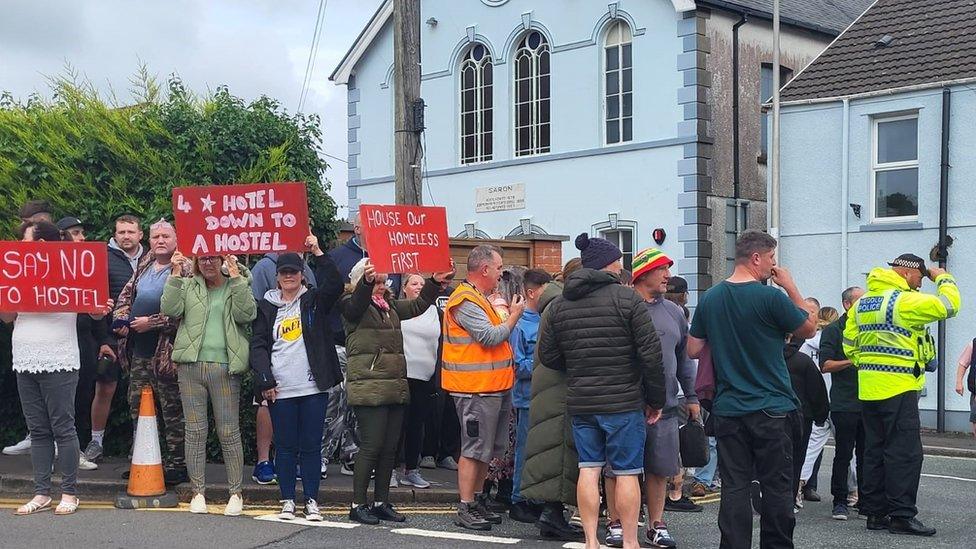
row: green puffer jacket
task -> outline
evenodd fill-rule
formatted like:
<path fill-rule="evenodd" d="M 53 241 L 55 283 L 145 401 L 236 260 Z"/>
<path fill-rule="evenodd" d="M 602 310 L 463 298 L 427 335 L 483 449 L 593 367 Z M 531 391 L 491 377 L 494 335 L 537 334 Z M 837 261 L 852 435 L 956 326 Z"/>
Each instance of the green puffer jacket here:
<path fill-rule="evenodd" d="M 373 284 L 365 281 L 365 276 L 351 293 L 347 293 L 340 302 L 342 321 L 346 333 L 347 379 L 347 395 L 349 406 L 374 406 L 409 403 L 409 392 L 401 322 L 423 314 L 435 302 L 440 290 L 440 285 L 429 278 L 417 299 L 411 300 L 386 300 L 390 305 L 389 311 L 382 311 L 372 300 Z"/>
<path fill-rule="evenodd" d="M 578 477 L 578 457 L 573 440 L 570 416 L 566 412 L 567 381 L 565 372 L 558 371 L 541 364 L 537 352 L 533 369 L 530 408 L 530 423 L 525 462 L 522 475 L 521 494 L 528 499 L 576 505 L 576 484 Z M 539 338 L 549 322 L 546 307 L 556 298 L 560 298 L 563 288 L 560 283 L 550 283 L 543 292 L 539 304 L 542 315 L 539 330 Z"/>
<path fill-rule="evenodd" d="M 172 360 L 176 363 L 196 363 L 202 346 L 204 329 L 209 311 L 209 294 L 203 277 L 197 273 L 191 278 L 169 277 L 166 282 L 161 300 L 161 314 L 182 320 L 173 345 Z M 240 277 L 226 279 L 228 285 L 224 313 L 224 323 L 229 363 L 228 369 L 230 374 L 241 374 L 249 370 L 249 350 L 250 326 L 256 315 L 257 307 L 250 288 L 250 272 L 240 264 Z"/>

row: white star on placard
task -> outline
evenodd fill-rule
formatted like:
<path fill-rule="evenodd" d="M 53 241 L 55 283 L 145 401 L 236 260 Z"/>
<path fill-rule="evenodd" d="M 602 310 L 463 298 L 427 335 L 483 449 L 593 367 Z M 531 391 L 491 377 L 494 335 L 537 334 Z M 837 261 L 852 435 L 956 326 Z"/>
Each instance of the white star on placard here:
<path fill-rule="evenodd" d="M 211 199 L 211 195 L 209 193 L 206 197 L 202 197 L 201 200 L 203 204 L 203 209 L 208 212 L 212 213 L 212 209 L 216 202 Z"/>

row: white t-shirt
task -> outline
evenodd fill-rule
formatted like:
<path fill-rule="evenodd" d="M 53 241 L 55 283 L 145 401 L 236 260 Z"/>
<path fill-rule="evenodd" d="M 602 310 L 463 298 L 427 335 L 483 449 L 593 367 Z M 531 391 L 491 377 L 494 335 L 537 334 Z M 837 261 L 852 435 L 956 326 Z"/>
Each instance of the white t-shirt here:
<path fill-rule="evenodd" d="M 25 373 L 47 373 L 61 371 L 76 371 L 80 369 L 80 355 L 77 334 L 77 313 L 19 313 L 15 321 L 12 336 L 12 364 L 14 372 Z"/>
<path fill-rule="evenodd" d="M 799 350 L 799 352 L 807 355 L 812 359 L 819 369 L 820 342 L 822 331 L 818 330 L 814 336 L 806 340 Z M 823 378 L 829 395 L 829 393 L 831 386 L 831 375 L 828 373 L 822 373 Z"/>
<path fill-rule="evenodd" d="M 441 331 L 441 326 L 437 308 L 431 305 L 422 315 L 401 322 L 404 352 L 407 366 L 407 378 L 428 381 L 434 375 L 437 361 L 437 353 Z"/>

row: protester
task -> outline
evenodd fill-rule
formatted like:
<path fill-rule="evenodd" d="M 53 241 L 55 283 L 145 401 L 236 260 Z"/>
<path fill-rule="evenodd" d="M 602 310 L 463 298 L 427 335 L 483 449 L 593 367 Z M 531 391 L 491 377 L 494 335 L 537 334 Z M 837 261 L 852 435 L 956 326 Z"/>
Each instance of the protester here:
<path fill-rule="evenodd" d="M 543 501 L 542 511 L 536 524 L 543 538 L 565 541 L 579 541 L 583 539 L 582 529 L 566 521 L 564 504 L 576 506 L 576 486 L 579 472 L 578 457 L 573 442 L 571 416 L 566 413 L 566 372 L 549 368 L 540 361 L 539 354 L 535 352 L 531 385 L 531 399 L 529 408 L 530 424 L 526 447 L 526 457 L 521 476 L 520 493 L 525 498 Z M 540 330 L 547 322 L 549 304 L 560 298 L 564 287 L 561 283 L 554 282 L 546 286 L 539 300 L 538 308 L 541 313 Z M 582 267 L 579 258 L 575 258 L 566 263 L 560 278 L 569 276 Z"/>
<path fill-rule="evenodd" d="M 295 518 L 296 480 L 296 466 L 300 463 L 304 471 L 313 471 L 322 463 L 321 442 L 329 389 L 338 384 L 342 376 L 331 335 L 327 314 L 335 305 L 343 290 L 343 282 L 333 262 L 321 249 L 315 236 L 308 235 L 306 245 L 312 253 L 320 285 L 317 289 L 310 288 L 303 273 L 307 266 L 298 254 L 288 253 L 274 257 L 277 288 L 267 290 L 257 305 L 257 315 L 252 325 L 249 359 L 254 375 L 254 390 L 260 399 L 267 402 L 272 420 L 282 506 L 279 518 L 290 520 Z M 305 520 L 322 521 L 317 501 L 321 477 L 314 474 L 302 474 Z"/>
<path fill-rule="evenodd" d="M 793 444 L 801 434 L 798 404 L 792 389 L 783 354 L 784 334 L 791 333 L 806 340 L 816 332 L 816 316 L 802 310 L 803 299 L 789 272 L 775 263 L 776 240 L 765 233 L 750 230 L 744 232 L 736 242 L 735 269 L 730 277 L 709 289 L 700 299 L 692 322 L 688 345 L 689 357 L 698 358 L 707 343 L 715 366 L 716 391 L 712 411 L 723 489 L 718 521 L 724 548 L 750 548 L 752 537 L 751 485 L 756 478 L 762 484 L 760 542 L 763 547 L 793 547 Z M 787 293 L 763 284 L 770 279 Z"/>
<path fill-rule="evenodd" d="M 246 267 L 239 265 L 235 256 L 204 256 L 194 259 L 192 278 L 179 275 L 189 260 L 177 250 L 172 259 L 173 269 L 165 284 L 161 301 L 161 314 L 181 320 L 173 346 L 172 360 L 179 365 L 178 381 L 186 427 L 186 458 L 193 494 L 189 510 L 194 513 L 207 513 L 205 493 L 206 445 L 208 434 L 208 399 L 213 409 L 216 428 L 222 451 L 229 487 L 229 499 L 223 514 L 230 516 L 240 515 L 242 511 L 243 449 L 240 435 L 239 414 L 241 374 L 248 370 L 250 324 L 256 318 L 256 303 L 250 291 L 250 274 Z"/>
<path fill-rule="evenodd" d="M 683 393 L 689 420 L 696 421 L 700 416 L 700 407 L 695 391 L 695 365 L 687 355 L 686 348 L 689 327 L 682 309 L 670 300 L 664 299 L 671 276 L 669 271 L 674 262 L 658 248 L 650 248 L 639 252 L 633 261 L 634 288 L 643 299 L 661 346 L 666 400 L 660 419 L 652 425 L 647 426 L 644 447 L 644 475 L 648 517 L 647 540 L 656 547 L 672 548 L 677 546 L 663 518 L 666 500 L 681 499 L 680 487 L 677 499 L 668 494 L 668 478 L 682 476 L 679 440 L 679 429 L 681 425 L 679 391 Z"/>
<path fill-rule="evenodd" d="M 863 479 L 864 426 L 862 416 L 862 405 L 858 397 L 858 374 L 842 348 L 843 331 L 848 319 L 848 312 L 853 305 L 865 292 L 857 286 L 845 289 L 840 296 L 845 313 L 836 320 L 822 329 L 820 341 L 820 365 L 822 372 L 831 374 L 831 384 L 829 392 L 831 410 L 830 415 L 834 430 L 834 456 L 831 475 L 832 517 L 837 520 L 847 520 L 849 512 L 850 490 L 848 479 L 852 459 L 856 454 L 854 496 L 859 498 Z"/>
<path fill-rule="evenodd" d="M 440 339 L 441 348 L 437 352 L 437 367 L 432 382 L 434 394 L 431 413 L 427 416 L 424 426 L 423 456 L 419 464 L 420 468 L 431 469 L 441 468 L 457 471 L 460 452 L 460 427 L 453 397 L 441 389 L 443 336 L 442 332 L 444 308 L 454 288 L 449 286 L 441 292 L 436 303 L 441 318 Z"/>
<path fill-rule="evenodd" d="M 912 254 L 903 254 L 890 263 L 891 269 L 875 268 L 867 276 L 867 292 L 858 300 L 856 312 L 848 317 L 844 333 L 844 351 L 858 369 L 858 388 L 865 428 L 864 476 L 859 508 L 868 515 L 867 529 L 872 530 L 887 529 L 890 533 L 933 536 L 937 531 L 918 520 L 916 502 L 923 456 L 919 430 L 920 423 L 918 405 L 919 392 L 925 385 L 924 369 L 935 357 L 935 344 L 924 325 L 953 317 L 958 313 L 961 303 L 960 293 L 953 276 L 938 267 L 926 268 L 924 260 Z M 918 291 L 925 276 L 937 285 L 938 295 L 923 294 Z"/>
<path fill-rule="evenodd" d="M 431 407 L 436 401 L 436 389 L 432 380 L 439 367 L 441 346 L 441 317 L 437 306 L 430 306 L 421 315 L 405 320 L 401 319 L 401 327 L 410 399 L 403 425 L 403 432 L 400 444 L 403 457 L 404 473 L 398 484 L 423 489 L 430 488 L 430 483 L 421 476 L 419 468 L 420 455 L 424 440 L 426 419 L 431 415 Z M 404 284 L 401 294 L 402 299 L 412 300 L 419 297 L 425 285 L 425 279 L 420 274 L 407 274 L 404 278 Z"/>
<path fill-rule="evenodd" d="M 801 436 L 795 441 L 793 450 L 794 482 L 797 486 L 795 510 L 802 508 L 802 496 L 803 482 L 800 472 L 804 466 L 804 460 L 808 454 L 808 447 L 814 425 L 824 427 L 829 414 L 827 391 L 819 368 L 810 356 L 799 351 L 804 342 L 801 338 L 791 336 L 784 347 L 784 356 L 790 376 L 791 385 L 800 405 L 801 415 Z M 809 311 L 815 311 L 815 307 L 810 307 Z"/>
<path fill-rule="evenodd" d="M 956 384 L 955 390 L 960 396 L 964 396 L 964 390 L 967 390 L 970 392 L 970 422 L 972 425 L 972 432 L 976 437 L 976 369 L 973 369 L 973 342 L 970 342 L 960 356 L 957 367 Z M 964 389 L 964 378 L 966 379 L 966 384 Z M 967 369 L 969 370 L 969 376 L 966 375 Z"/>
<path fill-rule="evenodd" d="M 356 460 L 353 501 L 349 516 L 352 521 L 375 525 L 382 521 L 404 522 L 405 516 L 397 512 L 389 499 L 389 489 L 406 405 L 410 398 L 400 321 L 422 315 L 434 302 L 441 285 L 449 279 L 450 273 L 434 274 L 415 300 L 394 300 L 386 285 L 386 274 L 377 273 L 369 259 L 363 259 L 353 267 L 347 291 L 339 305 L 346 333 L 348 398 L 359 422 L 361 446 Z M 367 506 L 367 491 L 371 476 L 375 473 L 374 503 Z"/>
<path fill-rule="evenodd" d="M 800 493 L 796 504 L 799 508 L 803 507 L 803 501 L 819 502 L 823 498 L 817 493 L 819 473 L 823 454 L 823 450 L 832 431 L 832 426 L 829 421 L 822 424 L 814 423 L 811 432 L 801 469 L 800 482 Z M 840 316 L 833 307 L 822 307 L 818 299 L 809 296 L 804 301 L 818 314 L 817 331 L 813 336 L 802 343 L 798 350 L 812 359 L 816 365 L 819 361 L 822 329 Z M 829 392 L 831 385 L 830 376 L 821 373 L 824 384 Z"/>
<path fill-rule="evenodd" d="M 118 335 L 119 363 L 129 374 L 128 403 L 134 425 L 138 419 L 143 386 L 151 386 L 156 405 L 157 415 L 165 441 L 165 450 L 163 454 L 164 478 L 167 484 L 173 485 L 188 481 L 184 442 L 184 417 L 176 366 L 171 358 L 179 320 L 161 313 L 161 301 L 166 281 L 176 267 L 172 262 L 176 247 L 176 229 L 163 219 L 150 228 L 150 252 L 143 255 L 133 275 L 120 293 L 112 326 Z M 101 453 L 101 443 L 88 447 Z"/>
<path fill-rule="evenodd" d="M 551 276 L 543 270 L 533 269 L 525 272 L 522 276 L 525 300 L 525 310 L 512 332 L 509 341 L 513 350 L 516 378 L 513 390 L 513 406 L 515 410 L 516 434 L 514 453 L 514 465 L 513 486 L 511 498 L 512 505 L 509 515 L 512 520 L 534 524 L 539 518 L 542 510 L 540 505 L 526 499 L 519 493 L 526 455 L 526 446 L 530 424 L 529 412 L 531 399 L 531 385 L 540 318 L 539 303 L 546 286 L 551 280 Z"/>
<path fill-rule="evenodd" d="M 259 484 L 271 484 L 277 481 L 275 469 L 270 460 L 270 452 L 273 435 L 273 428 L 267 400 L 259 399 L 255 396 L 254 403 L 256 408 L 255 421 L 255 431 L 257 460 L 252 475 L 252 479 Z M 251 268 L 251 290 L 257 303 L 264 298 L 267 292 L 279 287 L 277 264 L 280 253 L 267 253 Z M 310 289 L 315 289 L 316 283 L 312 269 L 302 260 L 302 272 L 304 284 Z M 327 475 L 327 460 L 323 459 L 320 464 L 321 476 L 323 480 Z"/>
<path fill-rule="evenodd" d="M 642 298 L 631 289 L 620 285 L 617 275 L 622 268 L 620 249 L 608 240 L 588 237 L 584 232 L 574 241 L 581 254 L 583 268 L 567 278 L 562 299 L 549 305 L 547 321 L 540 329 L 539 352 L 542 363 L 549 367 L 567 372 L 567 411 L 572 417 L 572 433 L 579 456 L 580 475 L 577 487 L 577 498 L 588 548 L 598 547 L 599 482 L 603 466 L 608 463 L 617 478 L 615 503 L 623 526 L 623 546 L 628 549 L 638 547 L 637 524 L 640 495 L 638 479 L 644 467 L 645 420 L 650 425 L 659 420 L 666 401 L 660 341 Z"/>
<path fill-rule="evenodd" d="M 34 476 L 34 498 L 16 510 L 16 515 L 26 515 L 45 510 L 51 506 L 51 477 L 56 459 L 62 478 L 60 486 L 62 497 L 55 510 L 56 515 L 72 514 L 77 511 L 80 501 L 77 495 L 76 482 L 80 459 L 80 452 L 73 414 L 80 362 L 76 313 L 0 313 L 0 321 L 13 324 L 12 343 L 12 362 L 22 409 L 29 430 L 31 460 Z M 29 222 L 24 234 L 24 241 L 61 241 L 59 228 L 47 221 Z M 100 321 L 103 313 L 90 315 L 96 321 Z M 103 307 L 106 312 L 114 305 L 110 301 Z"/>
<path fill-rule="evenodd" d="M 490 530 L 493 524 L 501 524 L 502 518 L 488 508 L 487 494 L 475 494 L 485 484 L 490 460 L 504 456 L 507 444 L 507 429 L 511 407 L 511 389 L 514 384 L 513 354 L 508 340 L 524 309 L 524 299 L 518 294 L 512 298 L 509 317 L 503 321 L 487 299 L 498 286 L 502 270 L 501 250 L 491 245 L 481 245 L 472 249 L 467 258 L 467 277 L 454 291 L 448 301 L 444 315 L 444 340 L 442 356 L 442 388 L 453 395 L 461 429 L 461 455 L 458 471 L 459 502 L 455 524 L 463 528 L 477 530 Z"/>

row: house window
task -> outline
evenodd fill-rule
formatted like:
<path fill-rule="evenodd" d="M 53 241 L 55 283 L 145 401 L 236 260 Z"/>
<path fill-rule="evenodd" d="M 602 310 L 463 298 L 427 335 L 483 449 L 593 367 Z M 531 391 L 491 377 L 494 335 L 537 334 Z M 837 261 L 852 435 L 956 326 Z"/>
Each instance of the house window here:
<path fill-rule="evenodd" d="M 514 84 L 515 156 L 519 157 L 550 152 L 550 47 L 544 35 L 537 31 L 530 31 L 518 43 L 514 60 Z"/>
<path fill-rule="evenodd" d="M 632 271 L 632 266 L 634 254 L 634 227 L 619 227 L 616 229 L 600 231 L 600 236 L 617 245 L 623 254 L 622 257 L 623 266 L 625 270 Z"/>
<path fill-rule="evenodd" d="M 735 267 L 735 255 L 736 243 L 739 236 L 746 228 L 748 216 L 748 202 L 743 201 L 737 202 L 731 199 L 726 205 L 726 213 L 724 237 L 725 260 L 726 266 L 726 274 L 731 275 Z"/>
<path fill-rule="evenodd" d="M 632 58 L 632 34 L 629 25 L 621 20 L 612 24 L 607 33 L 604 55 L 604 92 L 605 138 L 606 144 L 612 144 L 633 141 L 633 81 Z"/>
<path fill-rule="evenodd" d="M 461 165 L 488 161 L 492 159 L 493 144 L 492 140 L 493 132 L 492 103 L 493 66 L 490 54 L 484 45 L 476 44 L 468 50 L 462 61 L 460 69 L 460 91 Z"/>
<path fill-rule="evenodd" d="M 918 214 L 918 118 L 916 113 L 912 115 L 886 118 L 877 118 L 872 121 L 873 129 L 872 177 L 874 208 L 872 217 L 876 220 L 896 220 L 915 219 Z"/>
<path fill-rule="evenodd" d="M 762 164 L 766 162 L 768 153 L 771 113 L 762 111 L 761 106 L 771 100 L 774 92 L 773 76 L 773 65 L 765 63 L 761 65 L 760 92 L 761 132 L 760 153 L 758 159 Z M 793 72 L 791 69 L 780 66 L 780 85 L 783 86 L 792 76 Z"/>

